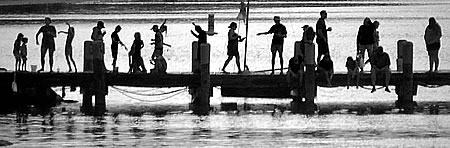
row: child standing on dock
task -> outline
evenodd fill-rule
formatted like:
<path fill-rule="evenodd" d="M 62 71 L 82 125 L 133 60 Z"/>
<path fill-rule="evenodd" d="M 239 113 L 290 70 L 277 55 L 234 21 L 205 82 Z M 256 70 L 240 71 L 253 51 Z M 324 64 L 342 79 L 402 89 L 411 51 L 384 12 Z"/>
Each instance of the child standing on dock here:
<path fill-rule="evenodd" d="M 135 37 L 135 41 L 134 39 L 131 49 L 133 51 L 132 54 L 132 64 L 133 70 L 131 71 L 135 72 L 133 73 L 140 72 L 146 73 L 147 71 L 144 65 L 144 63 L 141 54 L 141 50 L 144 46 L 144 44 L 142 40 L 141 39 L 141 34 L 138 32 L 136 32 L 134 36 Z"/>
<path fill-rule="evenodd" d="M 347 59 L 346 63 L 347 73 L 347 88 L 348 90 L 352 79 L 354 79 L 355 75 L 357 76 L 356 84 L 356 88 L 358 88 L 359 82 L 359 74 L 358 61 L 356 60 L 360 60 L 357 58 L 355 61 L 350 55 Z"/>
<path fill-rule="evenodd" d="M 74 60 L 73 61 L 72 52 L 73 48 L 72 46 L 72 42 L 74 38 L 75 32 L 74 27 L 73 27 L 68 23 L 66 21 L 66 25 L 68 25 L 68 31 L 59 31 L 58 34 L 61 33 L 67 34 L 67 37 L 65 47 L 65 55 L 67 63 L 69 68 L 69 72 L 73 71 L 72 70 L 70 61 L 73 65 L 75 70 L 75 74 L 77 71 L 76 64 Z"/>
<path fill-rule="evenodd" d="M 26 37 L 22 38 L 22 44 L 20 48 L 20 54 L 22 61 L 22 70 L 24 71 L 28 71 L 26 70 L 27 56 L 27 48 L 28 38 L 24 38 Z"/>
<path fill-rule="evenodd" d="M 13 54 L 15 58 L 15 71 L 20 71 L 21 61 L 20 50 L 22 39 L 25 36 L 21 33 L 18 34 L 13 46 Z"/>

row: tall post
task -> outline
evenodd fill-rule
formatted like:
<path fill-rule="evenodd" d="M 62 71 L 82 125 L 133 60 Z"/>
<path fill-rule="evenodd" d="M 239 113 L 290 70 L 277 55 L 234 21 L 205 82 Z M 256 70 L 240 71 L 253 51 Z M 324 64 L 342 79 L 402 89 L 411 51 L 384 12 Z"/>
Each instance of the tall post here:
<path fill-rule="evenodd" d="M 405 45 L 407 41 L 405 40 L 399 40 L 397 43 L 397 60 L 396 58 L 397 66 L 397 71 L 403 71 L 403 50 Z"/>
<path fill-rule="evenodd" d="M 414 108 L 413 103 L 413 87 L 414 89 L 413 82 L 413 43 L 408 41 L 409 42 L 405 42 L 404 46 L 402 52 L 403 50 L 403 84 L 402 88 L 403 90 L 402 97 L 399 97 L 399 100 L 401 108 L 403 108 L 405 113 L 412 113 Z"/>
<path fill-rule="evenodd" d="M 105 83 L 105 69 L 103 56 L 104 54 L 104 43 L 101 41 L 94 41 L 92 45 L 94 61 L 94 75 L 95 83 L 94 81 L 95 91 L 95 112 L 97 115 L 101 115 L 106 111 L 105 96 L 106 95 L 105 88 L 106 88 Z"/>
<path fill-rule="evenodd" d="M 247 53 L 248 41 L 248 32 L 249 16 L 249 5 L 250 7 L 249 2 L 251 0 L 248 0 L 247 4 L 247 8 L 245 21 L 246 29 L 246 37 L 247 39 L 245 41 L 245 45 L 244 60 L 244 71 L 249 71 L 246 61 L 247 57 Z"/>
<path fill-rule="evenodd" d="M 196 98 L 193 99 L 195 99 L 193 103 L 193 110 L 194 114 L 201 115 L 205 115 L 209 114 L 210 104 L 210 44 L 206 43 L 204 43 L 200 45 L 200 54 L 201 58 L 200 67 L 200 87 L 199 89 L 197 88 Z"/>
<path fill-rule="evenodd" d="M 305 44 L 305 56 L 304 60 L 306 68 L 305 77 L 304 75 L 305 91 L 305 102 L 303 103 L 302 112 L 304 114 L 313 114 L 316 109 L 316 104 L 314 103 L 314 99 L 316 96 L 316 88 L 315 67 L 314 65 L 315 61 L 315 48 L 314 44 Z"/>
<path fill-rule="evenodd" d="M 92 113 L 93 109 L 92 100 L 92 84 L 90 83 L 86 84 L 83 84 L 83 85 L 80 90 L 83 95 L 81 110 L 83 113 L 88 114 Z M 91 41 L 85 41 L 84 44 L 84 66 L 83 68 L 84 72 L 93 72 L 93 53 L 92 46 L 93 42 Z"/>

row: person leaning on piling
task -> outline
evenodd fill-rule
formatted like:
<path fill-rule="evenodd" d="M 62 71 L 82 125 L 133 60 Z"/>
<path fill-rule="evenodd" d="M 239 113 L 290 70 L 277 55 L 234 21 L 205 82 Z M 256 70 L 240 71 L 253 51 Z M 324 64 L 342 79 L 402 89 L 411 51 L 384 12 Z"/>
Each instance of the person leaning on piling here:
<path fill-rule="evenodd" d="M 274 69 L 276 53 L 277 52 L 279 53 L 280 63 L 281 68 L 280 69 L 280 75 L 283 75 L 283 55 L 282 57 L 283 50 L 284 38 L 288 37 L 287 36 L 287 34 L 286 27 L 282 24 L 280 23 L 281 19 L 279 16 L 274 16 L 274 19 L 275 25 L 272 26 L 268 32 L 266 32 L 258 33 L 257 35 L 273 34 L 273 37 L 271 46 L 272 58 L 271 62 L 272 66 L 272 70 L 271 75 L 275 74 L 274 73 Z"/>
<path fill-rule="evenodd" d="M 288 86 L 290 89 L 290 94 L 293 99 L 299 101 L 302 96 L 304 96 L 304 91 L 300 91 L 298 90 L 304 88 L 303 81 L 304 70 L 303 67 L 303 57 L 301 56 L 297 56 L 299 57 L 292 57 L 289 61 L 288 69 L 286 77 L 286 79 Z"/>
<path fill-rule="evenodd" d="M 376 90 L 375 86 L 376 82 L 376 77 L 377 73 L 382 72 L 385 74 L 385 91 L 390 93 L 390 91 L 388 87 L 391 75 L 390 63 L 390 59 L 388 54 L 387 53 L 383 51 L 383 47 L 382 46 L 378 46 L 380 47 L 377 47 L 372 55 L 371 60 L 371 76 L 372 88 L 373 86 L 371 93 L 375 92 Z"/>
<path fill-rule="evenodd" d="M 52 22 L 50 17 L 45 17 L 44 21 L 45 23 L 45 25 L 40 28 L 36 34 L 36 38 L 35 36 L 36 41 L 36 45 L 39 45 L 38 37 L 41 32 L 43 35 L 42 39 L 41 52 L 41 69 L 37 71 L 40 72 L 44 71 L 45 61 L 45 56 L 47 52 L 48 49 L 49 53 L 49 58 L 50 72 L 53 72 L 52 68 L 53 66 L 53 54 L 55 50 L 55 44 L 54 37 L 55 39 L 57 35 L 56 33 L 56 29 L 54 26 L 50 25 L 51 23 Z"/>
<path fill-rule="evenodd" d="M 225 71 L 226 66 L 230 63 L 229 62 L 232 60 L 233 56 L 236 57 L 236 64 L 238 68 L 238 73 L 242 73 L 240 66 L 240 58 L 238 48 L 238 42 L 242 42 L 245 38 L 241 38 L 241 36 L 234 32 L 237 28 L 237 24 L 235 22 L 231 22 L 231 23 L 228 28 L 230 28 L 228 34 L 228 38 L 227 53 L 228 57 L 225 62 L 222 68 L 222 72 L 227 73 L 229 73 Z"/>
<path fill-rule="evenodd" d="M 441 46 L 440 39 L 442 36 L 442 31 L 440 26 L 436 21 L 434 17 L 430 17 L 428 26 L 426 28 L 424 38 L 426 44 L 426 48 L 428 53 L 429 59 L 429 71 L 427 72 L 432 72 L 433 66 L 434 65 L 434 71 L 435 73 L 438 69 L 439 65 L 439 57 L 438 55 L 440 47 Z"/>
<path fill-rule="evenodd" d="M 70 24 L 66 22 L 66 25 L 68 25 L 68 31 L 59 31 L 58 34 L 61 33 L 67 34 L 67 37 L 65 47 L 65 55 L 67 63 L 69 68 L 69 72 L 73 71 L 72 70 L 70 61 L 72 62 L 75 70 L 75 74 L 77 71 L 76 64 L 74 60 L 73 61 L 72 52 L 73 48 L 72 46 L 72 42 L 74 38 L 75 33 L 75 29 Z"/>
<path fill-rule="evenodd" d="M 324 55 L 331 53 L 329 51 L 328 38 L 327 31 L 332 31 L 332 28 L 330 27 L 326 28 L 325 18 L 326 20 L 327 18 L 327 12 L 324 10 L 323 9 L 320 13 L 320 17 L 321 16 L 318 20 L 316 24 L 316 34 L 317 36 L 316 41 L 318 48 L 317 64 L 318 63 L 319 63 L 323 54 Z"/>

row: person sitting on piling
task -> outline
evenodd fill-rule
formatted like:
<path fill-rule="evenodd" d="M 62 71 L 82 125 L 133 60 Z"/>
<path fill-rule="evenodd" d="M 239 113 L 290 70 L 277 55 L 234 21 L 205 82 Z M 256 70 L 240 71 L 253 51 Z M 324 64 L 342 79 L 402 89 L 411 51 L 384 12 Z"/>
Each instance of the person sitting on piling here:
<path fill-rule="evenodd" d="M 228 57 L 225 62 L 222 68 L 222 72 L 227 73 L 229 73 L 225 71 L 226 66 L 230 63 L 229 62 L 232 60 L 233 56 L 236 57 L 236 64 L 238 69 L 238 73 L 242 73 L 240 66 L 240 58 L 238 48 L 238 42 L 242 42 L 245 38 L 245 37 L 243 38 L 235 32 L 237 25 L 235 22 L 231 22 L 230 26 L 227 28 L 230 28 L 228 34 L 228 38 L 227 53 Z"/>
<path fill-rule="evenodd" d="M 334 73 L 333 62 L 329 54 L 325 54 L 325 55 L 319 63 L 319 64 L 318 68 L 319 72 L 324 74 L 327 82 L 327 86 L 331 87 L 331 83 Z"/>
<path fill-rule="evenodd" d="M 20 48 L 20 56 L 22 60 L 22 70 L 24 71 L 28 71 L 26 70 L 27 56 L 27 48 L 28 38 L 24 37 L 23 39 L 22 37 L 22 44 Z"/>
<path fill-rule="evenodd" d="M 16 40 L 14 41 L 13 50 L 13 54 L 15 58 L 15 71 L 20 71 L 21 62 L 20 51 L 21 43 L 24 36 L 22 33 L 19 33 L 17 36 Z"/>
<path fill-rule="evenodd" d="M 385 74 L 385 91 L 390 93 L 390 91 L 388 87 L 391 75 L 390 63 L 390 59 L 388 54 L 387 53 L 383 51 L 383 47 L 382 46 L 378 46 L 372 55 L 370 59 L 371 59 L 371 76 L 372 88 L 373 86 L 371 93 L 375 92 L 376 90 L 375 86 L 376 82 L 376 77 L 377 73 L 382 72 Z"/>
<path fill-rule="evenodd" d="M 347 59 L 345 67 L 347 68 L 347 88 L 348 90 L 352 79 L 354 79 L 356 74 L 357 78 L 356 83 L 356 88 L 358 88 L 359 82 L 359 67 L 357 66 L 358 64 L 357 60 L 360 60 L 358 59 L 354 60 L 350 55 Z"/>

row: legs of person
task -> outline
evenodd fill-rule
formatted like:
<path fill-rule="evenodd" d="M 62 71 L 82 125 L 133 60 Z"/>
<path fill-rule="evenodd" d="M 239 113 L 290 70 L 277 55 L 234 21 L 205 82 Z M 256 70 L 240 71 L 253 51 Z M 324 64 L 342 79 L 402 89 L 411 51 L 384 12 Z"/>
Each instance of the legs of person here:
<path fill-rule="evenodd" d="M 21 61 L 20 63 L 20 58 L 17 57 L 19 56 L 15 56 L 15 62 L 16 60 L 15 65 L 15 71 L 20 71 L 20 69 L 21 63 L 20 65 Z"/>
<path fill-rule="evenodd" d="M 143 72 L 147 72 L 147 71 L 144 64 L 142 57 L 139 57 L 139 68 L 140 66 Z"/>
<path fill-rule="evenodd" d="M 433 71 L 437 71 L 439 66 L 439 59 L 438 54 L 439 50 L 432 50 L 432 58 L 434 62 L 434 66 L 435 70 Z"/>
<path fill-rule="evenodd" d="M 427 53 L 428 51 L 429 61 L 429 71 L 427 72 L 432 72 L 433 68 L 434 61 L 433 57 L 434 58 L 432 54 L 432 50 L 428 50 Z"/>
<path fill-rule="evenodd" d="M 225 72 L 226 72 L 225 69 L 226 67 L 232 59 L 232 55 L 231 57 L 230 54 L 224 63 L 223 68 L 222 66 L 222 71 Z"/>
<path fill-rule="evenodd" d="M 74 67 L 75 72 L 76 74 L 77 70 L 76 64 L 73 58 L 72 54 L 70 54 L 69 57 L 72 62 Z M 70 64 L 69 63 L 69 65 L 70 65 Z"/>
<path fill-rule="evenodd" d="M 372 91 L 372 93 L 376 91 L 375 87 L 376 81 L 376 77 L 377 71 L 375 67 L 372 67 L 371 72 L 371 78 L 372 88 L 373 86 L 371 93 Z"/>
<path fill-rule="evenodd" d="M 53 54 L 55 50 L 50 48 L 49 51 L 49 60 L 50 68 L 50 72 L 53 72 L 52 67 L 53 69 L 53 61 L 54 63 L 53 58 Z"/>
<path fill-rule="evenodd" d="M 351 82 L 351 79 L 354 72 L 352 72 L 354 71 L 348 68 L 347 69 L 347 78 L 346 76 L 347 80 L 347 88 L 348 90 Z"/>
<path fill-rule="evenodd" d="M 361 52 L 358 54 L 362 55 L 360 57 L 360 61 L 364 63 L 365 63 L 364 56 L 365 58 L 365 50 L 366 50 L 364 46 L 359 44 L 358 45 L 358 52 Z M 361 72 L 363 72 L 363 67 L 364 69 L 363 65 L 365 65 L 360 63 L 361 66 L 362 64 L 361 68 Z"/>
<path fill-rule="evenodd" d="M 26 68 L 27 58 L 25 57 L 23 57 L 22 66 L 22 70 L 27 71 Z"/>
<path fill-rule="evenodd" d="M 331 86 L 331 73 L 328 71 L 324 70 L 325 78 L 326 76 L 327 86 Z"/>
<path fill-rule="evenodd" d="M 369 44 L 371 45 L 366 45 L 366 47 L 368 55 L 368 60 L 369 60 L 373 52 L 373 48 L 374 50 L 373 45 L 374 44 Z"/>
<path fill-rule="evenodd" d="M 240 57 L 238 53 L 235 57 L 237 68 L 238 66 L 238 73 L 242 72 L 240 66 Z"/>
<path fill-rule="evenodd" d="M 385 67 L 387 68 L 383 69 L 385 73 L 385 91 L 390 92 L 389 88 L 388 88 L 391 76 L 391 71 L 389 67 Z"/>
<path fill-rule="evenodd" d="M 360 77 L 360 72 L 358 68 L 357 69 L 355 73 L 356 73 L 356 87 L 358 90 Z"/>
<path fill-rule="evenodd" d="M 271 75 L 275 74 L 274 73 L 274 65 L 275 63 L 276 51 L 272 51 L 272 55 L 271 64 L 272 68 L 271 66 L 272 69 L 271 70 Z"/>
<path fill-rule="evenodd" d="M 41 69 L 37 71 L 39 72 L 44 70 L 45 60 L 45 56 L 48 49 L 47 47 L 41 46 Z"/>
<path fill-rule="evenodd" d="M 280 64 L 281 68 L 280 71 L 280 75 L 283 75 L 283 61 L 284 63 L 283 58 L 282 54 L 283 56 L 282 52 L 283 54 L 283 50 L 282 45 L 278 50 L 280 60 Z"/>
<path fill-rule="evenodd" d="M 69 55 L 66 53 L 65 55 L 66 61 L 68 65 L 69 69 L 69 72 L 73 71 L 72 70 L 71 66 L 70 61 Z"/>

